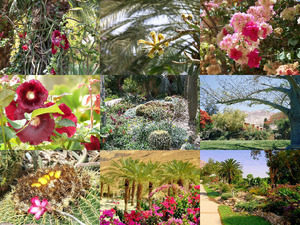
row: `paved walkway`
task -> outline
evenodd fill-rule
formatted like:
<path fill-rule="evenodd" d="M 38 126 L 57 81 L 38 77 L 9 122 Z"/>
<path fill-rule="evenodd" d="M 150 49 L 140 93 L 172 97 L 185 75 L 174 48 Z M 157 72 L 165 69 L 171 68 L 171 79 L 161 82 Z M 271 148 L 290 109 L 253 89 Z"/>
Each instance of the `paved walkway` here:
<path fill-rule="evenodd" d="M 209 198 L 207 195 L 207 193 L 202 185 L 200 185 L 200 224 L 203 225 L 222 225 L 220 217 L 218 212 L 218 208 L 219 204 L 218 204 L 213 201 L 209 200 Z"/>

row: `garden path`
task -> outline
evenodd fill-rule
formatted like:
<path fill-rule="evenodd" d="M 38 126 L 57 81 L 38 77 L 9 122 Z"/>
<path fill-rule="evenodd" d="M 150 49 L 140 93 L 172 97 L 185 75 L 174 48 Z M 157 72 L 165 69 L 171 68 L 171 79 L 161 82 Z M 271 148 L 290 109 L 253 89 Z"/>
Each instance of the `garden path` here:
<path fill-rule="evenodd" d="M 207 193 L 204 189 L 203 185 L 200 185 L 200 224 L 203 225 L 222 225 L 218 209 L 219 204 L 218 204 L 213 201 L 211 201 L 207 195 Z"/>
<path fill-rule="evenodd" d="M 110 209 L 115 207 L 115 206 L 119 207 L 117 208 L 124 211 L 125 205 L 125 204 L 124 200 L 117 199 L 113 200 L 112 199 L 102 198 L 100 201 L 100 209 L 103 210 L 110 210 Z M 129 212 L 136 209 L 136 208 L 129 203 L 128 204 L 128 210 Z"/>

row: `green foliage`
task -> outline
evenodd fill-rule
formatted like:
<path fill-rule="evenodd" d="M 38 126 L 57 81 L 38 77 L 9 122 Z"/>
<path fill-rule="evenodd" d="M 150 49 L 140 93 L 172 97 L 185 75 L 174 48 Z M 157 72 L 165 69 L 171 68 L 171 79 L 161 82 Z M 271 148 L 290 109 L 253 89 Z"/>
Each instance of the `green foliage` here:
<path fill-rule="evenodd" d="M 15 95 L 15 91 L 8 89 L 4 90 L 1 90 L 0 93 L 0 107 L 3 108 L 7 107 L 13 100 Z"/>
<path fill-rule="evenodd" d="M 228 199 L 233 197 L 231 193 L 224 193 L 221 195 L 221 199 L 224 200 L 228 200 Z"/>
<path fill-rule="evenodd" d="M 154 131 L 149 135 L 148 140 L 149 144 L 155 148 L 155 149 L 162 150 L 169 150 L 172 142 L 170 134 L 166 131 L 162 130 L 155 130 L 157 131 Z"/>
<path fill-rule="evenodd" d="M 241 111 L 237 109 L 236 110 L 226 108 L 223 113 L 218 112 L 218 114 L 212 116 L 212 118 L 214 122 L 214 126 L 217 128 L 219 128 L 224 131 L 237 132 L 241 130 L 246 117 L 246 114 Z"/>
<path fill-rule="evenodd" d="M 140 87 L 137 82 L 133 79 L 133 76 L 131 76 L 127 78 L 124 81 L 124 83 L 122 87 L 125 92 L 135 95 L 135 94 L 140 93 Z"/>
<path fill-rule="evenodd" d="M 259 205 L 260 206 L 262 205 L 258 202 L 260 201 L 254 200 L 246 202 L 240 202 L 235 205 L 236 208 L 241 209 L 246 211 L 251 212 L 257 209 L 258 209 Z"/>

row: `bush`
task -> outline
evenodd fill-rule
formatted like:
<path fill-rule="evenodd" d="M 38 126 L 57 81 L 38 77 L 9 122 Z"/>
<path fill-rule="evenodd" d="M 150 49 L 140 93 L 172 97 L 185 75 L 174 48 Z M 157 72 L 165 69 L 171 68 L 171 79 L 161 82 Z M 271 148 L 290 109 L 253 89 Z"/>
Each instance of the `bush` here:
<path fill-rule="evenodd" d="M 222 193 L 226 193 L 226 192 L 230 191 L 230 186 L 227 184 L 222 184 L 221 182 L 220 186 L 220 190 Z"/>
<path fill-rule="evenodd" d="M 223 193 L 221 196 L 222 201 L 223 200 L 226 200 L 233 197 L 231 193 Z"/>
<path fill-rule="evenodd" d="M 299 210 L 300 188 L 300 184 L 294 185 L 290 185 L 284 184 L 286 185 L 279 185 L 274 189 L 270 190 L 268 195 L 267 197 L 266 204 L 264 208 L 265 211 L 269 211 L 279 215 L 283 215 L 287 221 L 288 221 L 292 224 L 300 224 Z"/>
<path fill-rule="evenodd" d="M 164 119 L 168 117 L 172 116 L 172 115 L 174 111 L 174 105 L 171 103 L 162 103 L 158 101 L 151 101 L 144 104 L 138 106 L 136 110 L 136 115 L 139 116 L 143 116 L 152 120 L 155 119 L 159 120 Z"/>
<path fill-rule="evenodd" d="M 240 202 L 235 205 L 236 208 L 241 209 L 246 211 L 251 212 L 255 210 L 261 205 L 257 200 L 252 200 L 254 201 L 244 202 Z"/>
<path fill-rule="evenodd" d="M 149 144 L 159 150 L 169 150 L 171 146 L 172 141 L 170 136 L 168 132 L 163 130 L 158 130 L 153 132 L 149 135 L 148 140 Z"/>
<path fill-rule="evenodd" d="M 266 196 L 268 194 L 268 190 L 270 190 L 266 187 L 256 187 L 249 190 L 250 195 L 251 194 L 263 196 Z"/>

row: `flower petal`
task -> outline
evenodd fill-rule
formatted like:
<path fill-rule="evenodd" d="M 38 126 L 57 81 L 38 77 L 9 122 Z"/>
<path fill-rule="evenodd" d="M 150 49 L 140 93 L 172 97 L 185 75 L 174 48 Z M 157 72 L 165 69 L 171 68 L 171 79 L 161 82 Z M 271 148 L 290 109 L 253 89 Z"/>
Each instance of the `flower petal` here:
<path fill-rule="evenodd" d="M 36 214 L 39 210 L 39 207 L 36 207 L 32 205 L 28 211 L 28 212 L 32 214 Z"/>
<path fill-rule="evenodd" d="M 42 202 L 41 207 L 45 208 L 48 204 L 48 200 L 47 199 L 43 199 Z"/>
<path fill-rule="evenodd" d="M 153 46 L 156 46 L 154 44 L 148 41 L 146 41 L 142 39 L 140 39 L 139 41 L 138 39 L 138 43 L 137 41 L 138 45 L 141 43 Z"/>

